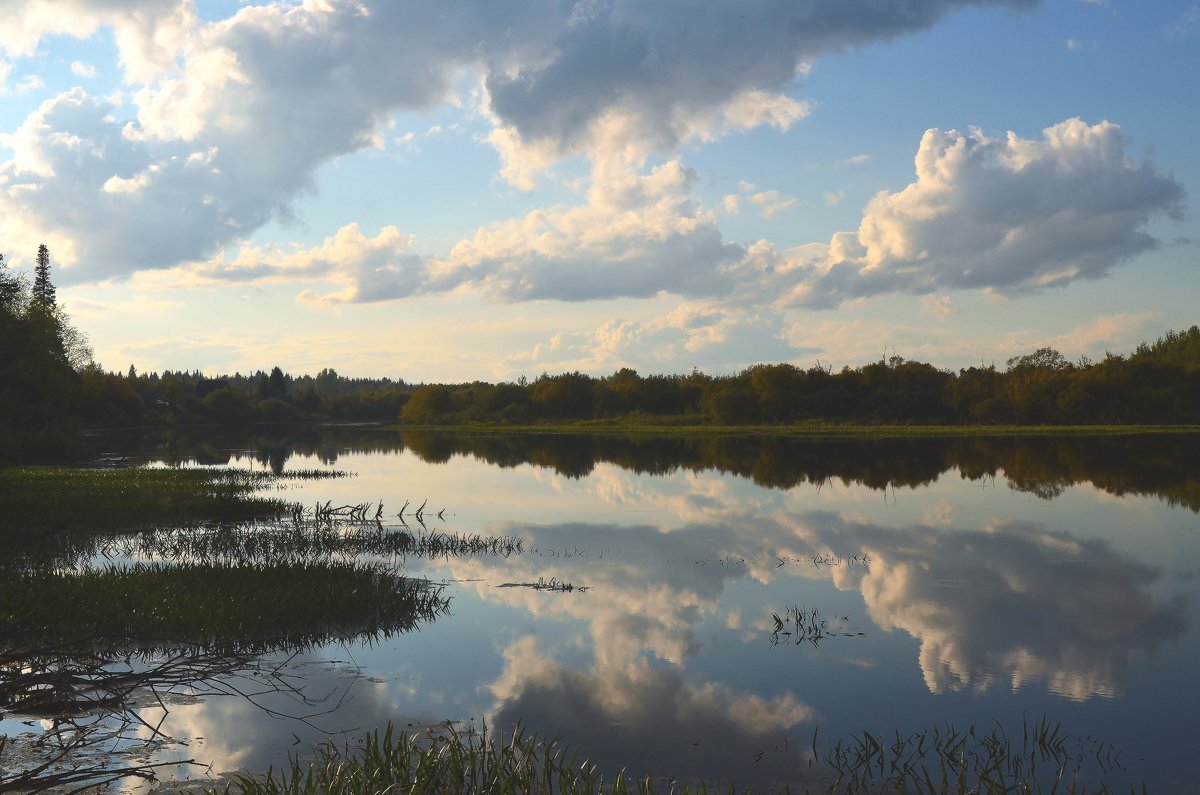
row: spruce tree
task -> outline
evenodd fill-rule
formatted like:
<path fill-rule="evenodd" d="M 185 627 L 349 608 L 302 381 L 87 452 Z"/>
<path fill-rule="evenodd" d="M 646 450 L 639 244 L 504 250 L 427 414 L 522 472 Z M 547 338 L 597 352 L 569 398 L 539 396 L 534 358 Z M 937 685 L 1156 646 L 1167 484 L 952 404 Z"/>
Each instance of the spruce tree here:
<path fill-rule="evenodd" d="M 32 293 L 32 298 L 34 302 L 47 311 L 53 311 L 56 306 L 56 290 L 50 279 L 50 257 L 46 244 L 40 244 L 36 256 L 35 278 Z"/>

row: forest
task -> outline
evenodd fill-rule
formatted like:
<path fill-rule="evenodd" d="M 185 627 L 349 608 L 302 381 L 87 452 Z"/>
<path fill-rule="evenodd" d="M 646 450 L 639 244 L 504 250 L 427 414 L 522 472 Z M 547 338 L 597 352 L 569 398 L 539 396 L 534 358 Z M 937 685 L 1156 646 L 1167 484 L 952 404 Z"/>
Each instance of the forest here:
<path fill-rule="evenodd" d="M 1084 358 L 1073 362 L 1048 346 L 1008 360 L 1003 370 L 993 364 L 951 371 L 896 355 L 838 371 L 815 363 L 807 369 L 788 363 L 754 365 L 734 374 L 642 375 L 627 367 L 599 378 L 576 371 L 502 383 L 410 384 L 399 378 L 348 378 L 327 367 L 315 375 L 292 376 L 277 367 L 248 374 L 205 374 L 198 371 L 109 372 L 95 363 L 86 339 L 59 305 L 51 276 L 49 251 L 40 246 L 32 281 L 10 270 L 0 255 L 0 461 L 69 458 L 78 447 L 80 431 L 87 428 L 353 421 L 430 425 L 482 423 L 511 425 L 613 421 L 645 425 L 788 425 L 804 423 L 932 425 L 1151 425 L 1200 423 L 1200 326 L 1168 333 L 1125 356 L 1110 353 L 1097 362 Z"/>

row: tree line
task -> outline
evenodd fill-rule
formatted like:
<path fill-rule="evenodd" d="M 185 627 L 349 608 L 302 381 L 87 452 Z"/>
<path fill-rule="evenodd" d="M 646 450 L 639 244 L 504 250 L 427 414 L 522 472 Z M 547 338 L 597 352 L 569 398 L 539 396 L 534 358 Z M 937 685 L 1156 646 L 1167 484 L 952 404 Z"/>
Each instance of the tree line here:
<path fill-rule="evenodd" d="M 86 340 L 57 301 L 46 245 L 38 249 L 32 280 L 10 270 L 0 254 L 0 461 L 69 457 L 84 427 L 172 426 L 211 424 L 230 426 L 322 420 L 394 422 L 417 425 L 476 423 L 514 424 L 617 420 L 645 423 L 746 424 L 851 423 L 999 425 L 1114 424 L 1200 424 L 1200 327 L 1171 332 L 1125 356 L 1109 353 L 1101 361 L 1070 361 L 1048 346 L 1008 360 L 1004 369 L 989 365 L 951 371 L 893 355 L 865 365 L 835 371 L 818 363 L 806 369 L 790 364 L 758 364 L 731 375 L 713 376 L 695 370 L 686 374 L 644 376 L 627 367 L 601 378 L 574 372 L 496 383 L 408 384 L 402 379 L 347 378 L 328 367 L 314 376 L 287 374 L 279 367 L 247 374 L 208 376 L 198 371 L 108 372 L 94 362 Z"/>
<path fill-rule="evenodd" d="M 807 422 L 974 425 L 1192 424 L 1200 422 L 1200 328 L 1194 326 L 1182 332 L 1171 331 L 1153 343 L 1144 343 L 1127 357 L 1109 353 L 1103 360 L 1071 362 L 1048 346 L 1008 360 L 1004 371 L 993 365 L 950 371 L 895 355 L 857 368 L 845 367 L 839 372 L 818 365 L 805 369 L 789 364 L 757 364 L 734 375 L 714 377 L 697 371 L 684 375 L 641 376 L 627 367 L 600 379 L 577 372 L 541 376 L 533 382 L 424 385 L 415 389 L 400 413 L 401 421 L 412 424 L 483 422 L 519 423 L 562 420 L 622 418 L 681 421 L 715 424 L 790 424 Z"/>
<path fill-rule="evenodd" d="M 91 404 L 88 422 L 171 424 L 208 421 L 231 425 L 316 419 L 398 422 L 410 425 L 446 425 L 475 423 L 520 424 L 611 420 L 644 423 L 720 425 L 822 423 L 986 425 L 1200 424 L 1200 328 L 1194 326 L 1184 331 L 1173 331 L 1125 356 L 1109 353 L 1101 361 L 1070 361 L 1048 346 L 1008 360 L 1003 370 L 993 365 L 947 370 L 894 355 L 859 367 L 832 368 L 815 365 L 805 370 L 792 364 L 758 364 L 728 376 L 712 376 L 696 370 L 686 374 L 643 376 L 625 367 L 604 378 L 573 372 L 495 383 L 481 381 L 411 385 L 400 379 L 348 379 L 327 368 L 315 376 L 292 376 L 279 369 L 209 379 L 199 372 L 127 373 L 120 388 L 131 395 L 125 417 L 100 417 L 101 401 Z"/>

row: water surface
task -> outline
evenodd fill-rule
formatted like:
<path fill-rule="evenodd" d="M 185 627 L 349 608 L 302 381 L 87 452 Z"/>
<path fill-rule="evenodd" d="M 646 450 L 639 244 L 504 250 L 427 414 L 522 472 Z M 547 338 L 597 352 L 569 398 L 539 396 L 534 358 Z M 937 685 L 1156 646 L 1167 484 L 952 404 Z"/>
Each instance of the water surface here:
<path fill-rule="evenodd" d="M 513 726 L 563 740 L 615 770 L 762 785 L 809 782 L 814 730 L 819 752 L 863 729 L 890 736 L 943 725 L 1020 728 L 1046 718 L 1074 737 L 1101 739 L 1122 752 L 1106 781 L 1149 783 L 1152 792 L 1186 792 L 1194 781 L 1194 725 L 1200 698 L 1193 668 L 1200 655 L 1194 612 L 1200 589 L 1200 470 L 1193 437 L 848 441 L 777 439 L 454 435 L 341 429 L 255 437 L 111 441 L 112 447 L 158 463 L 264 469 L 332 468 L 356 474 L 340 480 L 290 481 L 284 496 L 307 505 L 384 504 L 384 530 L 476 534 L 519 541 L 504 554 L 395 555 L 376 548 L 367 558 L 412 578 L 429 580 L 448 605 L 395 632 L 329 631 L 328 642 L 282 645 L 267 656 L 296 687 L 248 699 L 226 692 L 143 709 L 144 719 L 170 736 L 156 758 L 196 758 L 214 774 L 237 769 L 264 770 L 321 738 L 350 738 L 389 722 L 420 728 L 447 720 Z M 0 732 L 36 731 L 10 716 Z"/>

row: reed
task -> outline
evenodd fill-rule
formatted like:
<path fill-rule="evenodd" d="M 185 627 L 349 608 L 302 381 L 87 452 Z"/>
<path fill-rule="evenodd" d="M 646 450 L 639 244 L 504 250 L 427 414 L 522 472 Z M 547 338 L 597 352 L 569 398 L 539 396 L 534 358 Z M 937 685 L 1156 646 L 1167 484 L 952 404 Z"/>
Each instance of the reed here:
<path fill-rule="evenodd" d="M 798 604 L 785 609 L 784 615 L 771 611 L 773 627 L 770 637 L 772 646 L 809 643 L 814 646 L 819 646 L 822 641 L 831 637 L 860 637 L 866 634 L 860 631 L 850 631 L 848 626 L 849 616 L 822 617 L 817 608 L 806 609 Z"/>
<path fill-rule="evenodd" d="M 496 586 L 502 588 L 528 588 L 533 590 L 564 593 L 575 592 L 585 592 L 590 589 L 586 586 L 576 586 L 572 583 L 560 580 L 554 576 L 547 580 L 540 576 L 536 582 L 507 582 Z"/>
<path fill-rule="evenodd" d="M 669 793 L 750 792 L 732 787 L 711 789 L 703 783 L 688 785 L 651 777 L 637 778 L 621 770 L 609 778 L 596 764 L 554 740 L 544 741 L 517 728 L 509 734 L 491 732 L 485 723 L 480 731 L 471 726 L 465 731 L 457 731 L 448 723 L 443 731 L 397 732 L 390 723 L 384 731 L 372 733 L 353 749 L 329 743 L 316 748 L 311 763 L 292 756 L 288 768 L 259 775 L 241 774 L 222 792 L 250 795 L 306 795 L 320 793 L 404 793 L 410 795 L 456 793 L 546 795 L 557 793 L 568 795 L 603 792 L 618 795 Z"/>
<path fill-rule="evenodd" d="M 223 653 L 256 654 L 283 649 L 300 650 L 335 642 L 390 637 L 431 621 L 450 610 L 443 588 L 421 580 L 407 578 L 384 566 L 328 561 L 320 563 L 248 563 L 235 566 L 204 564 L 171 565 L 142 563 L 67 571 L 31 571 L 0 578 L 0 647 L 80 645 L 90 649 L 161 653 L 198 647 Z"/>
<path fill-rule="evenodd" d="M 0 468 L 0 514 L 5 520 L 0 527 L 0 542 L 15 552 L 91 536 L 102 533 L 127 532 L 163 526 L 195 525 L 204 522 L 241 521 L 284 513 L 292 506 L 283 500 L 265 497 L 259 493 L 277 479 L 275 475 L 234 470 L 192 469 L 85 469 L 54 467 Z"/>
<path fill-rule="evenodd" d="M 287 768 L 258 775 L 241 773 L 223 792 L 251 795 L 306 795 L 318 793 L 513 793 L 573 795 L 738 792 L 755 792 L 729 784 L 636 776 L 623 769 L 611 774 L 556 739 L 544 741 L 516 727 L 510 734 L 476 730 L 473 724 L 461 732 L 448 723 L 439 731 L 397 732 L 392 725 L 367 735 L 354 747 L 327 743 L 315 749 L 310 762 L 292 755 Z M 837 743 L 824 757 L 818 757 L 816 731 L 813 738 L 811 765 L 797 769 L 797 782 L 762 791 L 806 793 L 892 793 L 896 795 L 1007 795 L 1015 793 L 1113 794 L 1105 778 L 1124 775 L 1118 752 L 1099 740 L 1076 740 L 1063 733 L 1060 726 L 1044 719 L 1039 723 L 1024 722 L 1019 745 L 997 722 L 989 732 L 943 726 L 892 738 L 865 733 Z"/>

